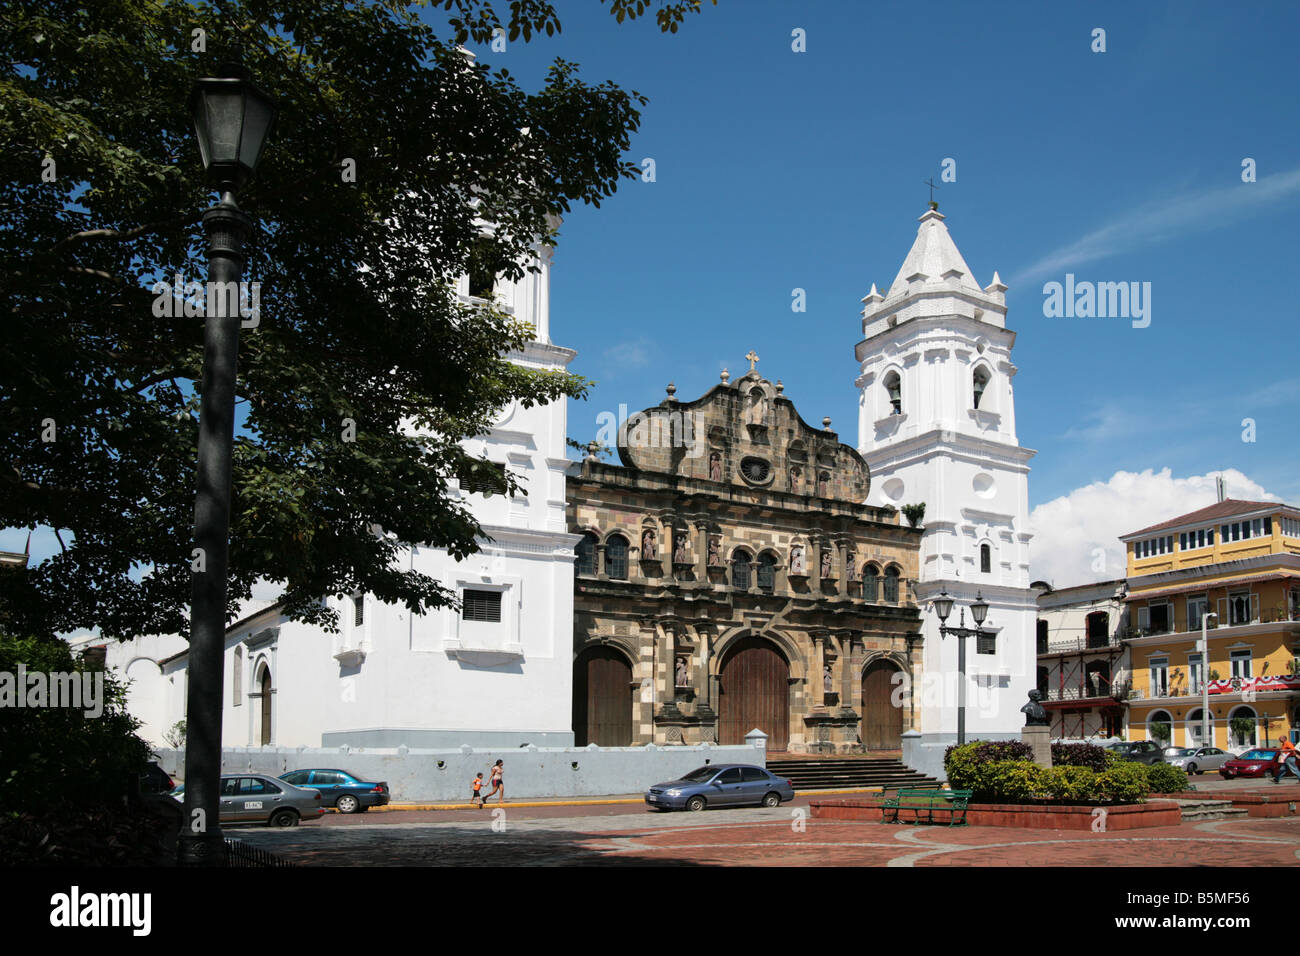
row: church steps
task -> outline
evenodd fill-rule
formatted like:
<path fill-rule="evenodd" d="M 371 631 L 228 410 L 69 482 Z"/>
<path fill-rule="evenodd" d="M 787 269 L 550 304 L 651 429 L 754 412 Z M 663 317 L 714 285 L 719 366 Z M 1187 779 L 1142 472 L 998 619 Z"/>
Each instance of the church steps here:
<path fill-rule="evenodd" d="M 897 759 L 868 757 L 841 756 L 833 758 L 778 758 L 767 762 L 767 769 L 774 774 L 790 779 L 796 791 L 877 787 L 895 789 L 900 787 L 935 788 L 940 786 L 939 781 L 908 768 Z"/>

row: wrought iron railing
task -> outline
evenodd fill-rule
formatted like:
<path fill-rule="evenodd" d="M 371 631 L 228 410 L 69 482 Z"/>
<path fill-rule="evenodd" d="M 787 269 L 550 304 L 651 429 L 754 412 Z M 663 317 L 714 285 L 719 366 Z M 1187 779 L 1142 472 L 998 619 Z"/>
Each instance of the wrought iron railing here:
<path fill-rule="evenodd" d="M 226 867 L 294 867 L 298 864 L 291 863 L 278 857 L 266 850 L 246 844 L 239 840 L 233 839 L 226 839 L 227 857 Z"/>

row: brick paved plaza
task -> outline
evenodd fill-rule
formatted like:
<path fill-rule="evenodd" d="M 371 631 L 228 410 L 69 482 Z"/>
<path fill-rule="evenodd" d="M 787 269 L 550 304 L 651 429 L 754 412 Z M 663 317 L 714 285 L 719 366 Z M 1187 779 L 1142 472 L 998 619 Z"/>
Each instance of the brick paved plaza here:
<path fill-rule="evenodd" d="M 663 865 L 738 866 L 1172 866 L 1295 866 L 1300 860 L 1300 819 L 1230 819 L 1111 833 L 981 827 L 907 826 L 810 819 L 804 797 L 777 809 L 754 808 L 654 815 L 634 806 L 513 807 L 506 803 L 504 817 L 493 815 L 497 807 L 476 811 L 413 811 L 345 817 L 330 813 L 323 821 L 287 830 L 230 827 L 227 834 L 271 851 L 288 861 L 309 866 L 530 866 L 569 865 L 630 866 Z"/>

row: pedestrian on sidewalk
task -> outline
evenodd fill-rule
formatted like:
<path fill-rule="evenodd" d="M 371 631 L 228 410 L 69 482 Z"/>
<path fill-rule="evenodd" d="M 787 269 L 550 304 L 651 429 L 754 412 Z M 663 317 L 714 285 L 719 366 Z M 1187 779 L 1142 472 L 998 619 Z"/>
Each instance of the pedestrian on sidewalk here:
<path fill-rule="evenodd" d="M 500 791 L 499 803 L 504 803 L 503 766 L 503 760 L 498 759 L 495 764 L 491 769 L 491 779 L 492 789 L 484 799 L 484 803 L 494 794 Z"/>
<path fill-rule="evenodd" d="M 483 772 L 478 772 L 472 783 L 472 793 L 471 804 L 481 808 L 485 802 L 481 792 L 483 784 Z"/>
<path fill-rule="evenodd" d="M 1288 773 L 1294 774 L 1300 783 L 1300 767 L 1297 763 L 1297 749 L 1288 738 L 1283 737 L 1281 743 L 1281 747 L 1278 754 L 1278 761 L 1275 765 L 1273 779 L 1274 784 L 1280 783 L 1281 777 Z"/>

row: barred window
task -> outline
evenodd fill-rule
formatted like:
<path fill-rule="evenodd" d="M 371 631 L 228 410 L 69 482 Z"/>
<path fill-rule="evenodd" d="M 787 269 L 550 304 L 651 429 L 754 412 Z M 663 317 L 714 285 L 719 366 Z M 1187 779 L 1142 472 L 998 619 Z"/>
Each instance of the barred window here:
<path fill-rule="evenodd" d="M 976 654 L 992 655 L 996 653 L 996 634 L 981 633 L 977 635 L 976 644 Z"/>
<path fill-rule="evenodd" d="M 980 569 L 982 573 L 991 573 L 991 547 L 987 544 L 981 544 L 980 549 Z"/>
<path fill-rule="evenodd" d="M 767 592 L 772 592 L 774 588 L 774 580 L 775 560 L 771 554 L 765 552 L 758 557 L 757 581 L 758 589 Z"/>
<path fill-rule="evenodd" d="M 364 595 L 355 595 L 351 598 L 354 610 L 353 621 L 353 627 L 361 627 L 364 623 Z"/>
<path fill-rule="evenodd" d="M 629 545 L 627 539 L 619 535 L 612 535 L 606 543 L 606 574 L 610 579 L 623 580 L 628 579 L 628 561 Z"/>
<path fill-rule="evenodd" d="M 895 567 L 890 567 L 885 571 L 884 586 L 884 601 L 887 603 L 898 603 L 899 599 L 899 569 Z"/>
<path fill-rule="evenodd" d="M 494 494 L 504 494 L 506 488 L 505 469 L 504 464 L 480 461 L 463 467 L 457 475 L 461 489 L 467 492 L 490 496 Z"/>
<path fill-rule="evenodd" d="M 738 589 L 748 590 L 750 583 L 750 569 L 749 565 L 750 557 L 746 552 L 738 550 L 733 553 L 732 566 L 732 586 Z"/>
<path fill-rule="evenodd" d="M 480 622 L 497 623 L 501 622 L 501 605 L 502 593 L 498 591 L 477 590 L 465 589 L 463 593 L 463 607 L 462 616 L 463 620 Z"/>
<path fill-rule="evenodd" d="M 577 545 L 575 549 L 576 555 L 576 573 L 580 575 L 595 575 L 597 571 L 597 550 L 598 540 L 596 536 L 588 531 Z"/>
<path fill-rule="evenodd" d="M 872 603 L 879 601 L 879 571 L 874 565 L 867 565 L 864 570 L 863 579 L 863 596 L 864 600 Z"/>

